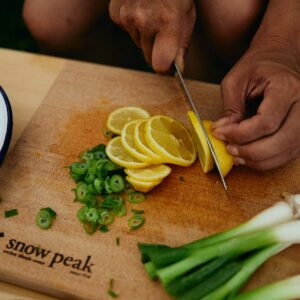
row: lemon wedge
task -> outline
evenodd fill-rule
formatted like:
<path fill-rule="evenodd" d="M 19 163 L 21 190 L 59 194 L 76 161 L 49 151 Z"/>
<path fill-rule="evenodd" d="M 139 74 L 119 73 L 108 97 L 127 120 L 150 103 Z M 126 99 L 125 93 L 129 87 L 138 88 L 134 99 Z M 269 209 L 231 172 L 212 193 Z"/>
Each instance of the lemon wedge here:
<path fill-rule="evenodd" d="M 127 175 L 133 179 L 147 182 L 151 182 L 160 181 L 170 174 L 171 172 L 171 168 L 165 165 L 153 165 L 145 168 L 137 169 L 126 169 L 124 170 Z"/>
<path fill-rule="evenodd" d="M 120 135 L 123 128 L 125 124 L 133 120 L 148 118 L 150 117 L 150 114 L 146 111 L 138 107 L 122 107 L 112 112 L 109 116 L 107 122 L 107 129 L 112 132 L 118 135 Z"/>
<path fill-rule="evenodd" d="M 125 168 L 143 168 L 149 165 L 149 163 L 143 162 L 137 159 L 132 156 L 126 151 L 122 145 L 120 137 L 116 137 L 111 140 L 108 143 L 106 147 L 106 153 L 110 160 L 116 164 Z"/>
<path fill-rule="evenodd" d="M 127 176 L 126 179 L 129 183 L 131 183 L 133 187 L 136 191 L 140 191 L 141 192 L 146 193 L 150 191 L 156 186 L 161 183 L 161 180 L 155 181 L 149 181 L 149 182 L 138 180 L 135 179 L 130 176 Z"/>
<path fill-rule="evenodd" d="M 166 116 L 159 115 L 150 118 L 146 123 L 145 128 L 145 138 L 147 143 L 150 147 L 164 162 L 171 163 L 183 166 L 189 166 L 195 161 L 196 157 L 196 152 L 193 140 L 189 132 L 185 127 L 185 126 L 176 120 Z"/>
<path fill-rule="evenodd" d="M 134 138 L 134 133 L 136 124 L 140 121 L 136 120 L 128 123 L 123 127 L 121 134 L 121 142 L 125 150 L 130 154 L 137 159 L 141 160 L 140 161 L 152 163 L 152 158 L 148 156 L 139 150 L 136 146 Z"/>
<path fill-rule="evenodd" d="M 205 136 L 197 118 L 193 111 L 189 111 L 188 116 L 191 126 L 192 136 L 195 142 L 198 154 L 199 159 L 204 172 L 206 173 L 214 168 L 214 161 L 207 142 Z M 211 130 L 212 121 L 203 120 L 203 124 L 206 130 L 208 136 L 214 149 L 220 168 L 221 172 L 224 177 L 229 173 L 233 166 L 233 156 L 229 154 L 226 150 L 226 144 L 222 141 L 217 139 L 212 135 Z"/>

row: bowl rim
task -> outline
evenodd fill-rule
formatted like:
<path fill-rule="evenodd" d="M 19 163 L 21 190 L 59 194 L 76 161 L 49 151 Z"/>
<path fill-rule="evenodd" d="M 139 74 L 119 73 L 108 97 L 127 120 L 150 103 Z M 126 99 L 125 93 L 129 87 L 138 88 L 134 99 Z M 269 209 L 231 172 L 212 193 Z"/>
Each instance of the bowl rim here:
<path fill-rule="evenodd" d="M 1 149 L 0 150 L 0 165 L 1 165 L 4 159 L 9 147 L 12 135 L 13 127 L 13 117 L 11 105 L 9 99 L 1 85 L 0 87 L 0 92 L 4 100 L 5 108 L 6 106 L 7 118 L 7 126 L 3 144 Z"/>

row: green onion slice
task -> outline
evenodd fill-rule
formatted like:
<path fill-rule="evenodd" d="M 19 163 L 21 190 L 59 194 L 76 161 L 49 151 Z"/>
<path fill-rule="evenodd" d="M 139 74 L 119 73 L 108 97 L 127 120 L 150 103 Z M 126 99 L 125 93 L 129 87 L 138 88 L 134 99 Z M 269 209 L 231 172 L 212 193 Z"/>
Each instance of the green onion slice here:
<path fill-rule="evenodd" d="M 87 163 L 78 162 L 76 162 L 72 164 L 70 168 L 71 172 L 77 175 L 83 175 L 87 172 L 88 168 L 86 164 Z"/>
<path fill-rule="evenodd" d="M 41 228 L 42 229 L 49 229 L 52 225 L 52 219 L 53 219 L 51 215 L 48 211 L 44 210 L 40 210 L 36 217 L 36 222 L 37 226 Z"/>
<path fill-rule="evenodd" d="M 92 207 L 90 208 L 86 211 L 86 217 L 85 215 L 86 221 L 93 223 L 97 223 L 100 218 L 100 215 L 97 209 Z"/>
<path fill-rule="evenodd" d="M 85 221 L 87 222 L 84 222 L 84 228 L 86 232 L 86 233 L 91 234 L 92 234 L 96 231 L 97 227 L 97 224 L 89 222 Z"/>
<path fill-rule="evenodd" d="M 8 218 L 18 215 L 18 210 L 16 209 L 11 209 L 13 210 L 9 210 L 5 211 L 4 216 L 5 214 L 5 218 Z"/>
<path fill-rule="evenodd" d="M 143 216 L 140 214 L 135 214 L 135 215 L 131 217 L 128 221 L 128 223 L 130 230 L 135 230 L 139 228 L 144 224 L 145 220 L 144 216 Z"/>
<path fill-rule="evenodd" d="M 137 204 L 143 202 L 145 199 L 145 195 L 143 193 L 137 192 L 135 192 L 128 195 L 128 201 L 132 203 Z"/>
<path fill-rule="evenodd" d="M 112 191 L 110 185 L 110 179 L 108 176 L 105 180 L 104 184 L 105 190 L 108 194 L 112 193 Z"/>
<path fill-rule="evenodd" d="M 79 221 L 83 223 L 84 222 L 86 221 L 86 213 L 88 212 L 89 208 L 85 206 L 83 206 L 78 210 L 77 215 L 77 217 Z"/>
<path fill-rule="evenodd" d="M 109 211 L 104 209 L 105 210 L 101 210 L 100 213 L 99 224 L 104 225 L 111 225 L 114 221 L 114 217 Z"/>
<path fill-rule="evenodd" d="M 110 188 L 112 192 L 117 193 L 118 193 L 124 190 L 125 186 L 125 181 L 123 177 L 121 175 L 115 174 L 110 179 Z"/>
<path fill-rule="evenodd" d="M 99 230 L 100 231 L 103 233 L 105 233 L 109 231 L 109 229 L 107 225 L 100 225 Z"/>

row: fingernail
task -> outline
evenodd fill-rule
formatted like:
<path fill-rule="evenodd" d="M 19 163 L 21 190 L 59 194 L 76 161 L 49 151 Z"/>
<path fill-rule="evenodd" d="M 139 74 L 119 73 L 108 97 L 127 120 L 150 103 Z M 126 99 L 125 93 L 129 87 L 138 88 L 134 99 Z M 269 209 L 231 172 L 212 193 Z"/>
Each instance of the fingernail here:
<path fill-rule="evenodd" d="M 228 151 L 231 155 L 235 156 L 238 156 L 239 155 L 239 151 L 237 147 L 233 145 L 229 145 L 226 147 L 227 153 Z"/>
<path fill-rule="evenodd" d="M 213 123 L 211 127 L 212 129 L 213 130 L 217 128 L 225 125 L 229 123 L 230 122 L 230 118 L 228 117 L 224 117 L 222 118 L 217 121 Z"/>
<path fill-rule="evenodd" d="M 234 164 L 237 165 L 245 165 L 246 163 L 244 159 L 240 157 L 234 157 Z"/>
<path fill-rule="evenodd" d="M 220 140 L 225 141 L 226 140 L 225 136 L 221 133 L 217 132 L 219 131 L 216 131 L 212 132 L 213 136 Z"/>

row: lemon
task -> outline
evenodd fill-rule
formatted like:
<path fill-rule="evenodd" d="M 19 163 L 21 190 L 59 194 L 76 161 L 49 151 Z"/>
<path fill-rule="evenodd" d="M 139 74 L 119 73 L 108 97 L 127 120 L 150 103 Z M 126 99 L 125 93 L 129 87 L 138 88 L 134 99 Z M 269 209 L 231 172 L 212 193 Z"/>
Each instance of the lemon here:
<path fill-rule="evenodd" d="M 204 172 L 206 173 L 214 168 L 214 161 L 207 142 L 204 134 L 197 117 L 194 112 L 190 111 L 188 113 L 188 117 L 190 121 L 191 125 L 192 136 L 195 142 L 197 149 L 199 159 Z M 226 144 L 222 141 L 217 139 L 212 135 L 211 130 L 212 121 L 204 120 L 203 124 L 206 130 L 208 136 L 214 149 L 220 168 L 222 175 L 225 177 L 233 167 L 233 156 L 229 154 L 226 150 Z"/>
<path fill-rule="evenodd" d="M 146 193 L 153 189 L 156 186 L 161 183 L 161 180 L 155 181 L 149 181 L 149 182 L 138 180 L 135 179 L 130 176 L 127 176 L 126 179 L 129 183 L 131 183 L 133 187 L 136 191 L 140 191 L 141 192 Z"/>
<path fill-rule="evenodd" d="M 140 169 L 125 169 L 125 173 L 130 177 L 136 180 L 144 181 L 147 182 L 160 181 L 171 173 L 171 168 L 165 165 L 153 165 L 148 167 Z"/>
<path fill-rule="evenodd" d="M 196 157 L 196 152 L 192 138 L 190 134 L 183 124 L 169 117 L 165 116 L 158 115 L 150 118 L 147 122 L 145 126 L 145 138 L 147 143 L 154 152 L 161 157 L 161 159 L 165 162 L 171 163 L 183 166 L 189 166 L 195 161 Z"/>
<path fill-rule="evenodd" d="M 134 131 L 134 141 L 136 146 L 140 151 L 141 152 L 148 156 L 152 158 L 152 163 L 155 164 L 160 164 L 163 162 L 161 158 L 154 152 L 151 149 L 148 145 L 145 138 L 145 127 L 147 120 L 148 119 L 143 119 L 145 120 L 139 120 L 136 125 Z"/>
<path fill-rule="evenodd" d="M 109 116 L 107 122 L 107 126 L 108 130 L 116 134 L 120 135 L 123 127 L 127 123 L 133 120 L 148 118 L 150 117 L 150 114 L 146 111 L 140 108 L 136 107 L 122 107 L 112 112 Z"/>
<path fill-rule="evenodd" d="M 140 161 L 152 163 L 152 158 L 148 156 L 143 153 L 136 147 L 134 139 L 134 133 L 136 124 L 140 121 L 136 120 L 128 123 L 123 127 L 121 134 L 121 142 L 125 150 L 131 155 L 137 159 L 141 160 Z"/>
<path fill-rule="evenodd" d="M 116 137 L 109 141 L 109 142 L 106 147 L 106 153 L 110 160 L 116 164 L 125 168 L 143 168 L 149 165 L 148 163 L 140 161 L 132 156 L 123 148 L 120 137 Z"/>

